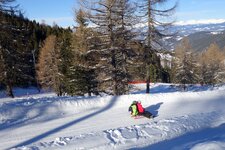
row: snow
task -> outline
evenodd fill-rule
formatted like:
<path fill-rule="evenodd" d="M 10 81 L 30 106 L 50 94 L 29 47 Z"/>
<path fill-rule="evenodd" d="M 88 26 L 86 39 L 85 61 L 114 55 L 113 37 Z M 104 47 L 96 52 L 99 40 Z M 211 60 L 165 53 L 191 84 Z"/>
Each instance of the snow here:
<path fill-rule="evenodd" d="M 219 85 L 214 87 L 195 85 L 189 86 L 187 91 L 181 91 L 178 85 L 157 83 L 151 85 L 151 90 L 150 94 L 145 94 L 145 84 L 137 84 L 132 86 L 131 93 L 127 95 L 115 96 L 69 97 L 58 97 L 53 93 L 35 93 L 33 89 L 26 90 L 24 96 L 22 96 L 24 92 L 17 90 L 18 96 L 14 99 L 3 97 L 0 100 L 0 149 L 25 150 L 30 150 L 81 149 L 145 149 L 176 150 L 185 149 L 198 150 L 225 149 L 225 112 L 224 108 L 225 100 L 225 85 Z M 145 118 L 135 119 L 131 117 L 128 111 L 129 106 L 133 100 L 141 101 L 143 106 L 157 117 L 153 119 L 149 119 Z"/>
<path fill-rule="evenodd" d="M 177 36 L 176 39 L 178 41 L 182 40 L 184 38 L 180 36 Z"/>
<path fill-rule="evenodd" d="M 215 32 L 211 32 L 212 35 L 223 34 L 223 32 L 217 32 L 219 31 Z"/>
<path fill-rule="evenodd" d="M 193 25 L 208 24 L 213 24 L 224 23 L 225 21 L 225 19 L 207 19 L 205 20 L 195 20 L 181 21 L 174 23 L 177 25 Z"/>
<path fill-rule="evenodd" d="M 211 149 L 220 150 L 224 150 L 225 148 L 225 143 L 213 141 L 211 142 L 202 143 L 198 144 L 191 149 L 192 150 L 204 150 L 202 149 L 207 150 L 213 150 Z"/>

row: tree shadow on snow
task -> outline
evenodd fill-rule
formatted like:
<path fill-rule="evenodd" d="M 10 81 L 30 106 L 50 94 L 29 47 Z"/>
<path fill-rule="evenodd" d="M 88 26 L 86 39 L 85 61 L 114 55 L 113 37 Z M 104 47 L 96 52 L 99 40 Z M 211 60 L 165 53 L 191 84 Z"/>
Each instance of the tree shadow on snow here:
<path fill-rule="evenodd" d="M 129 150 L 155 150 L 159 149 L 162 150 L 177 149 L 188 150 L 194 147 L 195 145 L 203 143 L 209 143 L 215 141 L 221 142 L 220 141 L 224 142 L 225 132 L 225 123 L 217 127 L 212 128 L 208 128 L 196 131 L 197 132 L 190 132 L 180 136 L 176 137 L 175 138 L 162 141 L 148 146 L 140 148 L 132 148 Z"/>
<path fill-rule="evenodd" d="M 50 105 L 52 107 L 58 107 L 52 102 L 56 102 L 52 99 L 54 98 L 43 98 L 33 99 L 34 98 L 26 100 L 27 99 L 22 99 L 19 101 L 13 102 L 15 101 L 5 103 L 4 105 L 0 106 L 0 113 L 3 113 L 10 114 L 14 112 L 16 112 L 12 118 L 5 121 L 5 122 L 0 124 L 0 131 L 3 130 L 11 128 L 17 128 L 25 125 L 23 124 L 25 123 L 29 123 L 26 121 L 31 121 L 31 120 L 35 121 L 35 119 L 36 119 L 46 113 L 46 112 Z M 44 101 L 50 101 L 45 105 L 41 105 L 41 107 L 37 107 L 35 106 L 39 103 L 41 103 Z M 31 116 L 28 114 L 34 110 L 36 110 L 36 113 Z M 20 110 L 17 112 L 15 111 Z"/>
<path fill-rule="evenodd" d="M 161 103 L 158 103 L 154 105 L 152 105 L 144 109 L 150 112 L 155 116 L 158 116 L 158 112 L 160 107 L 163 103 L 164 102 L 159 102 Z"/>
<path fill-rule="evenodd" d="M 49 106 L 50 106 L 57 109 L 58 106 L 54 104 L 55 102 L 60 101 L 63 99 L 64 102 L 68 100 L 68 101 L 91 100 L 95 99 L 96 97 L 97 96 L 87 97 L 76 96 L 72 97 L 68 96 L 64 96 L 56 99 L 55 97 L 51 97 L 31 98 L 24 98 L 16 100 L 3 103 L 3 105 L 0 105 L 0 114 L 11 114 L 19 109 L 19 111 L 12 116 L 11 115 L 10 119 L 6 120 L 2 123 L 0 123 L 0 131 L 11 128 L 17 128 L 25 125 L 23 123 L 30 124 L 27 122 L 33 120 L 32 123 L 36 122 L 40 123 L 41 122 L 48 121 L 52 119 L 55 119 L 60 116 L 56 112 L 55 115 L 51 115 L 51 118 L 47 118 L 37 119 L 40 117 L 48 111 Z M 37 110 L 36 114 L 35 114 L 30 117 L 29 118 L 29 113 L 33 111 L 33 110 Z M 38 105 L 41 104 L 40 106 Z"/>
<path fill-rule="evenodd" d="M 104 112 L 109 109 L 113 107 L 116 102 L 118 98 L 115 95 L 110 101 L 110 103 L 101 109 L 88 115 L 82 117 L 72 121 L 60 126 L 55 128 L 51 130 L 36 136 L 30 139 L 18 144 L 13 146 L 7 149 L 11 149 L 14 148 L 28 145 L 38 141 L 44 138 L 61 131 L 64 129 L 69 127 L 86 120 L 87 119 L 88 119 L 96 115 Z"/>

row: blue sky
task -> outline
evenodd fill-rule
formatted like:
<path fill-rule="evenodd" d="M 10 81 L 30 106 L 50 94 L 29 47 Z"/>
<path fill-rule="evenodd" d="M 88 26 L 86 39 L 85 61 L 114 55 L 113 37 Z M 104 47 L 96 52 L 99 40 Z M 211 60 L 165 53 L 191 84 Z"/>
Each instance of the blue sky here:
<path fill-rule="evenodd" d="M 200 22 L 205 20 L 205 22 L 210 22 L 210 20 L 215 20 L 216 23 L 216 20 L 220 19 L 225 21 L 225 10 L 224 8 L 225 4 L 225 0 L 180 0 L 177 7 L 176 16 L 178 22 L 182 22 L 181 21 L 185 22 L 189 22 L 193 21 Z"/>
<path fill-rule="evenodd" d="M 40 22 L 44 19 L 47 24 L 52 25 L 53 22 L 55 22 L 60 26 L 66 27 L 75 25 L 73 18 L 74 18 L 74 14 L 73 11 L 75 7 L 78 7 L 78 0 L 18 0 L 16 1 L 19 5 L 20 3 L 20 7 L 25 13 L 25 17 L 26 17 L 32 20 L 36 20 Z M 173 4 L 174 4 L 174 2 L 178 1 L 178 6 L 176 10 L 176 12 L 174 16 L 178 24 L 197 23 L 206 22 L 204 23 L 211 22 L 221 22 L 225 21 L 225 0 L 170 0 L 168 5 Z M 162 6 L 165 7 L 167 6 Z"/>
<path fill-rule="evenodd" d="M 25 14 L 23 15 L 31 20 L 36 20 L 40 22 L 44 19 L 47 24 L 52 25 L 54 21 L 55 22 L 60 26 L 61 26 L 65 27 L 74 25 L 74 9 L 78 0 L 16 0 L 16 3 L 20 5 L 20 7 L 24 12 Z"/>

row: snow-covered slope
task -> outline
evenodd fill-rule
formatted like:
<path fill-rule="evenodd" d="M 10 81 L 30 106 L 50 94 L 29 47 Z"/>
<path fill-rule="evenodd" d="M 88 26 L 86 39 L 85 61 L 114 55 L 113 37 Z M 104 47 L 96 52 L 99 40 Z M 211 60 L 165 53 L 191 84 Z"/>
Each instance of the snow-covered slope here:
<path fill-rule="evenodd" d="M 200 52 L 206 49 L 211 43 L 215 43 L 221 48 L 223 48 L 225 44 L 224 40 L 225 24 L 225 23 L 216 23 L 212 24 L 201 24 L 181 25 L 174 25 L 171 29 L 172 32 L 176 33 L 174 38 L 169 38 L 167 37 L 162 40 L 162 43 L 167 50 L 174 50 L 174 49 L 176 46 L 184 37 L 188 37 L 191 45 L 194 50 Z"/>
<path fill-rule="evenodd" d="M 144 94 L 144 85 L 135 86 L 131 94 L 116 97 L 112 96 L 94 97 L 57 97 L 52 93 L 37 95 L 29 95 L 13 99 L 0 98 L 0 149 L 29 150 L 48 149 L 144 149 L 191 149 L 195 150 L 211 148 L 218 149 L 225 149 L 225 112 L 224 108 L 225 100 L 225 86 L 219 86 L 214 88 L 197 86 L 191 86 L 188 91 L 184 92 L 180 91 L 175 85 L 163 84 L 155 84 L 151 86 L 151 94 Z M 148 118 L 134 119 L 128 114 L 128 108 L 133 100 L 141 101 L 144 107 L 158 117 L 149 120 Z"/>
<path fill-rule="evenodd" d="M 174 26 L 174 30 L 179 31 L 179 34 L 182 36 L 187 36 L 194 33 L 198 32 L 207 31 L 212 31 L 217 32 L 224 31 L 225 23 L 224 21 L 223 23 L 205 24 L 200 24 L 184 25 L 178 25 Z"/>

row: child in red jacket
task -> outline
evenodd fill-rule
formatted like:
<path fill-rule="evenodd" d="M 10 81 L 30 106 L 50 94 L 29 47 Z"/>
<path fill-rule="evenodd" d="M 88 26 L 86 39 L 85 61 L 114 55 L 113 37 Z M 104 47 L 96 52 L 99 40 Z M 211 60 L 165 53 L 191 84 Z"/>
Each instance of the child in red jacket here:
<path fill-rule="evenodd" d="M 135 104 L 137 105 L 138 115 L 142 115 L 145 111 L 145 110 L 142 105 L 140 101 L 139 101 Z"/>
<path fill-rule="evenodd" d="M 145 110 L 142 105 L 140 101 L 139 100 L 136 104 L 138 112 L 138 115 L 141 115 L 150 119 L 150 118 L 154 118 L 153 114 L 148 111 Z"/>

